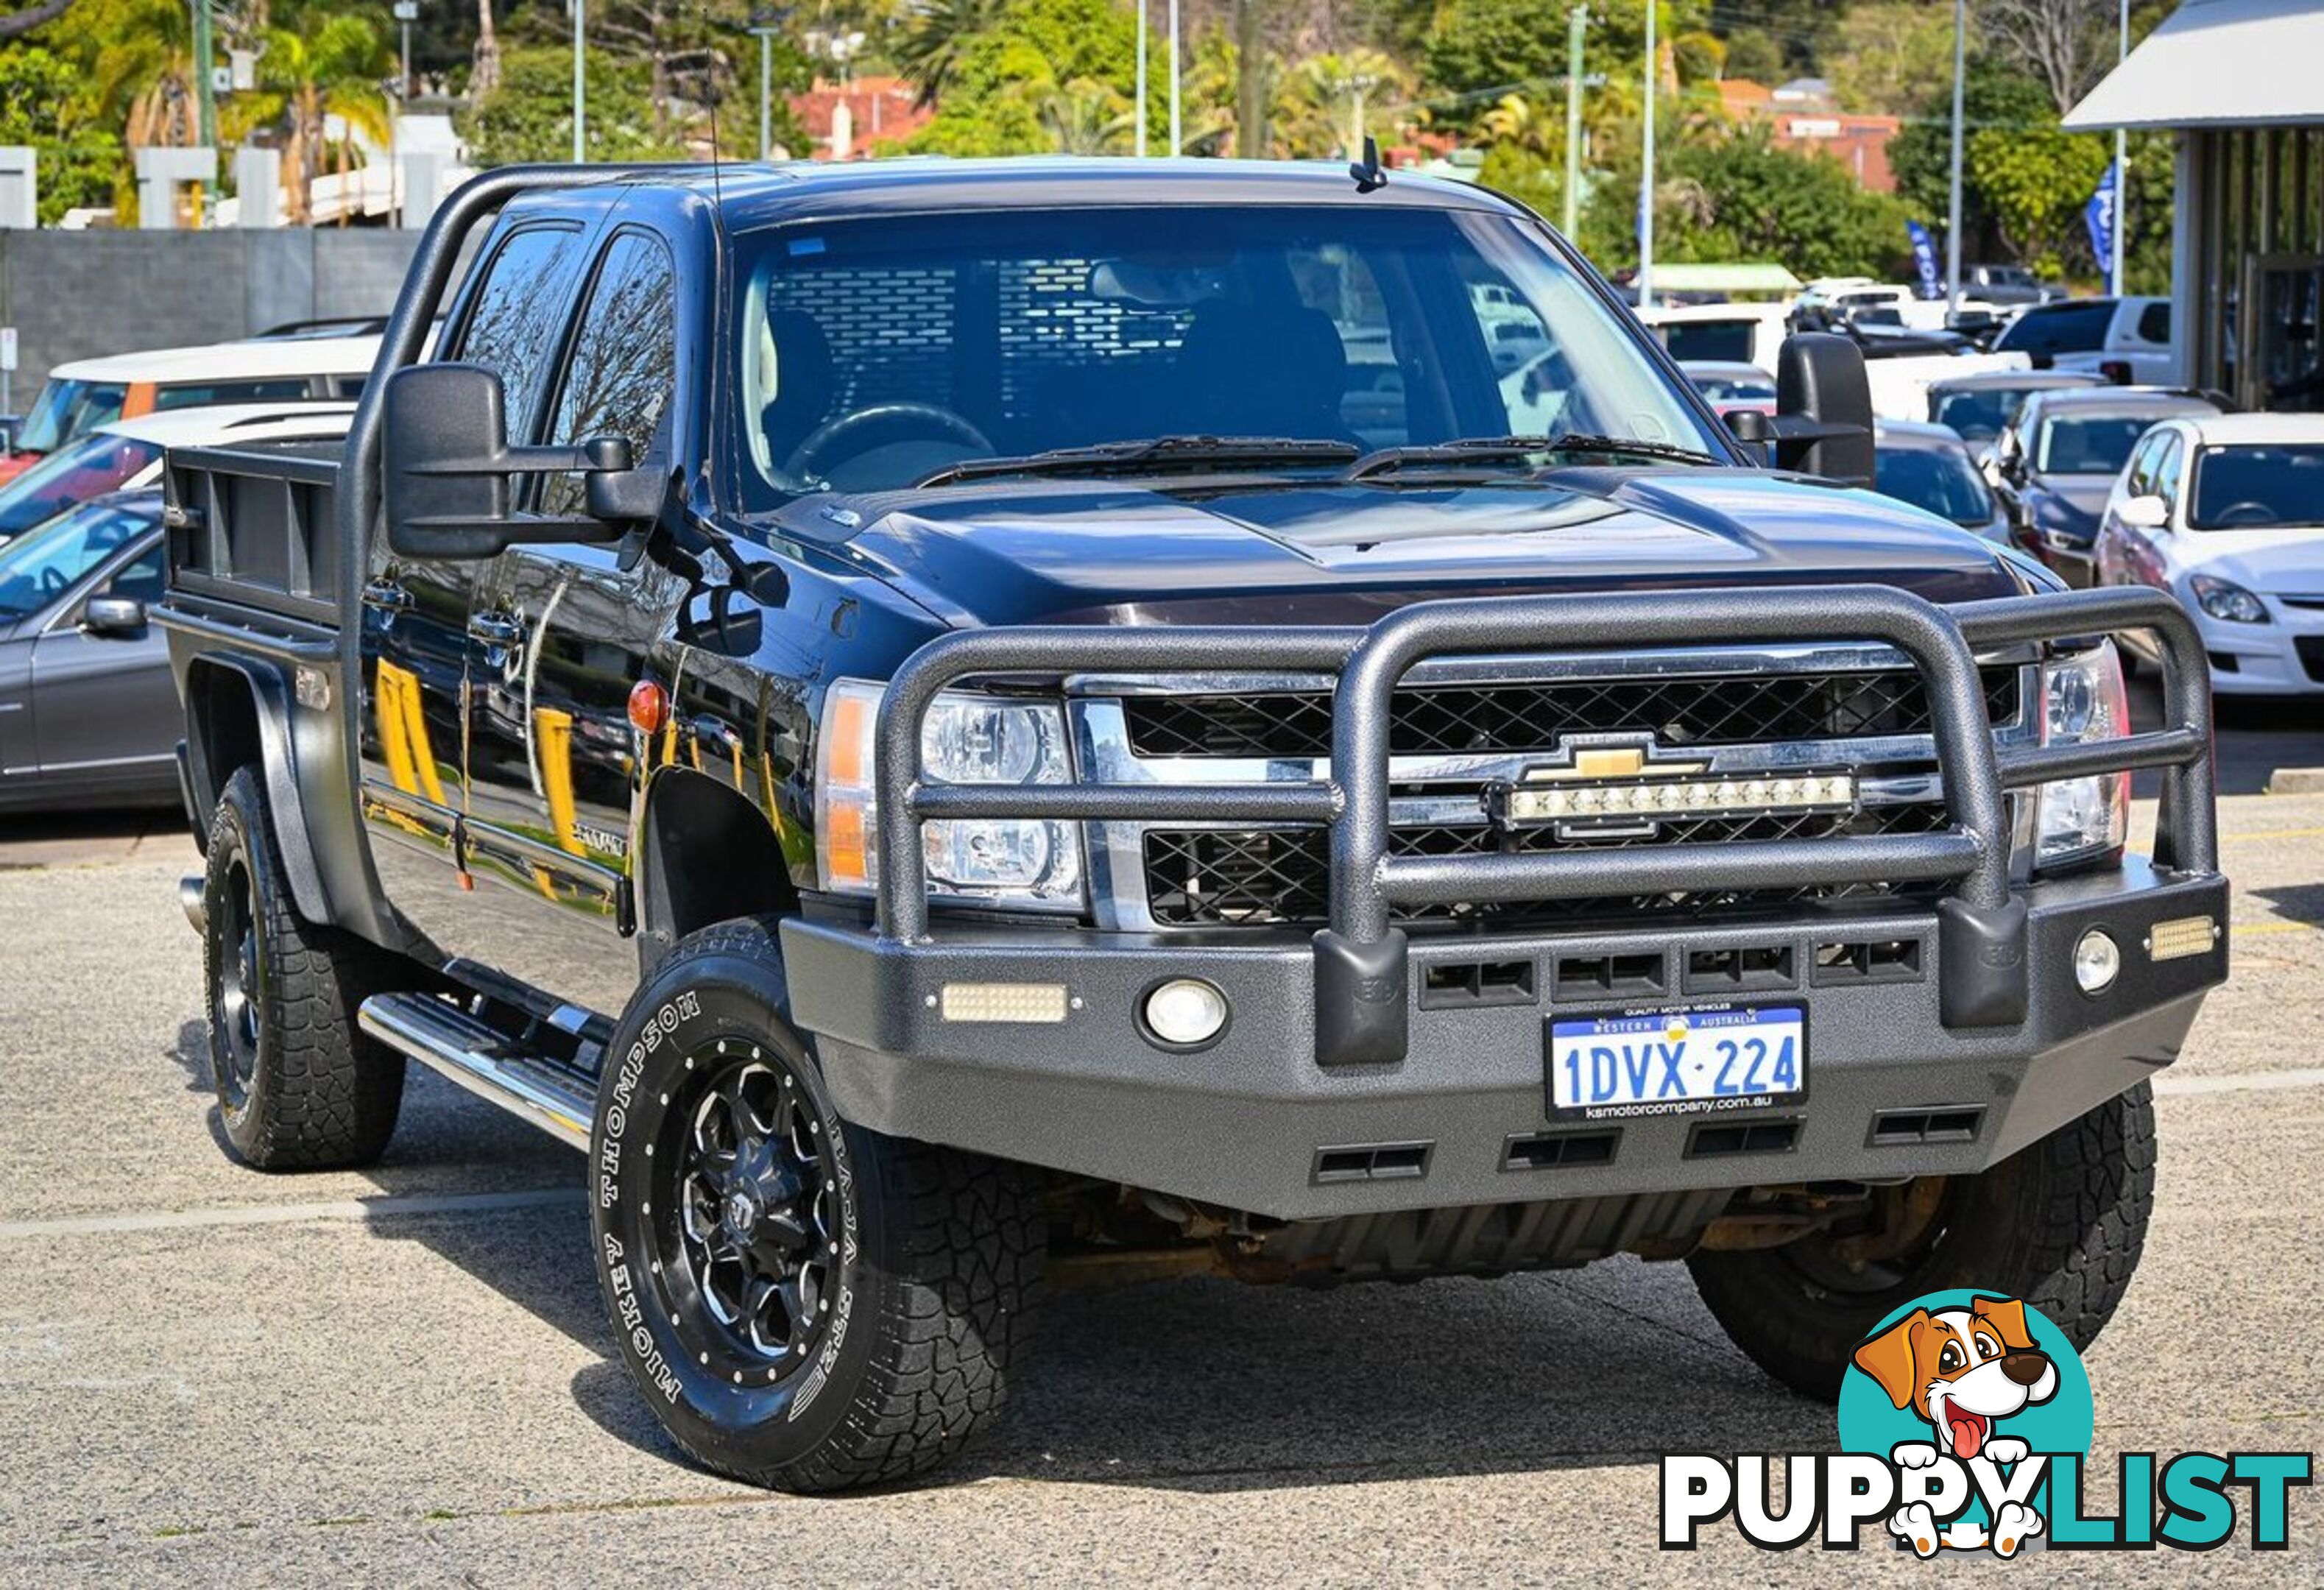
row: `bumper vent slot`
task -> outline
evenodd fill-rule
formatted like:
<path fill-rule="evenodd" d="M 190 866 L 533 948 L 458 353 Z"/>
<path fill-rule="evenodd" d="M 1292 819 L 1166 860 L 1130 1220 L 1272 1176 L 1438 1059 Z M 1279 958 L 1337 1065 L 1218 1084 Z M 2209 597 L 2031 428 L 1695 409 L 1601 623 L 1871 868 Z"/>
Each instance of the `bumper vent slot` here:
<path fill-rule="evenodd" d="M 1815 948 L 1812 983 L 1821 986 L 1855 983 L 1886 983 L 1919 981 L 1923 975 L 1923 945 L 1919 938 L 1821 942 Z"/>
<path fill-rule="evenodd" d="M 1789 989 L 1796 985 L 1794 950 L 1789 946 L 1757 946 L 1692 950 L 1687 953 L 1684 984 L 1685 993 L 1708 994 Z"/>
<path fill-rule="evenodd" d="M 1974 1143 L 1981 1130 L 1985 1112 L 1983 1106 L 1939 1106 L 1923 1109 L 1887 1110 L 1875 1115 L 1868 1141 L 1873 1148 Z"/>
<path fill-rule="evenodd" d="M 1313 1162 L 1312 1179 L 1317 1185 L 1365 1181 L 1417 1179 L 1426 1176 L 1434 1144 L 1432 1141 L 1319 1148 Z"/>
<path fill-rule="evenodd" d="M 1689 1160 L 1741 1155 L 1788 1153 L 1795 1150 L 1802 1124 L 1798 1120 L 1766 1122 L 1709 1122 L 1697 1124 L 1691 1132 L 1683 1156 Z"/>
<path fill-rule="evenodd" d="M 1423 971 L 1419 1003 L 1424 1009 L 1447 1009 L 1488 1006 L 1530 1005 L 1536 1003 L 1536 966 L 1530 958 L 1504 961 L 1443 962 L 1426 966 Z"/>
<path fill-rule="evenodd" d="M 1605 1166 L 1613 1163 L 1620 1134 L 1619 1129 L 1608 1130 L 1549 1132 L 1511 1136 L 1506 1141 L 1501 1168 L 1504 1172 L 1534 1170 L 1568 1167 Z"/>
<path fill-rule="evenodd" d="M 1553 995 L 1559 1002 L 1579 1002 L 1663 994 L 1665 985 L 1664 957 L 1658 953 L 1558 957 Z"/>

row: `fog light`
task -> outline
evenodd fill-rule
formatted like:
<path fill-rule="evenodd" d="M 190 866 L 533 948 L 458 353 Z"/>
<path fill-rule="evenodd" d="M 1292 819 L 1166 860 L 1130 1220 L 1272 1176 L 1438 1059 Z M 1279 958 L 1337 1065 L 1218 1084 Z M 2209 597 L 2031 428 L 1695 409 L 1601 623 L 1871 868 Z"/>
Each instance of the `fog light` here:
<path fill-rule="evenodd" d="M 2120 951 L 2115 940 L 2103 930 L 2094 929 L 2086 932 L 2078 942 L 2074 953 L 2074 970 L 2077 983 L 2085 994 L 2096 994 L 2109 987 L 2117 976 L 2121 963 Z"/>
<path fill-rule="evenodd" d="M 1181 978 L 1161 984 L 1146 995 L 1142 1020 L 1151 1035 L 1161 1042 L 1176 1047 L 1195 1047 L 1213 1041 L 1225 1027 L 1230 1011 L 1226 998 L 1217 987 L 1203 980 Z"/>

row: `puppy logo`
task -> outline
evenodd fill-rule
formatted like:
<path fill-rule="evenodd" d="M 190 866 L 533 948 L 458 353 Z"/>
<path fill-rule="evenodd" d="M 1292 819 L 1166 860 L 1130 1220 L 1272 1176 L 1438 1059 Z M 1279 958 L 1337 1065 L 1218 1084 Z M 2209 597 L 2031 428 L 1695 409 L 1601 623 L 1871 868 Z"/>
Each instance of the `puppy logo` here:
<path fill-rule="evenodd" d="M 2022 1301 L 1976 1294 L 1963 1307 L 1914 1308 L 1861 1343 L 1853 1354 L 1854 1366 L 1878 1386 L 1895 1409 L 1913 1415 L 1932 1439 L 1896 1441 L 1887 1454 L 1901 1471 L 1928 1470 L 1946 1457 L 1968 1467 L 1985 1491 L 1998 1489 L 1998 1465 L 2023 1465 L 2031 1451 L 2026 1439 L 2002 1430 L 2003 1422 L 2055 1397 L 2061 1385 L 2057 1362 L 2034 1341 Z M 1925 1559 L 1941 1548 L 1968 1551 L 1988 1547 L 1997 1557 L 2009 1558 L 2045 1529 L 2044 1517 L 2029 1501 L 2012 1496 L 1994 1509 L 1988 1523 L 1963 1516 L 1941 1528 L 1935 1511 L 1926 1501 L 1908 1501 L 1889 1518 L 1888 1530 Z"/>

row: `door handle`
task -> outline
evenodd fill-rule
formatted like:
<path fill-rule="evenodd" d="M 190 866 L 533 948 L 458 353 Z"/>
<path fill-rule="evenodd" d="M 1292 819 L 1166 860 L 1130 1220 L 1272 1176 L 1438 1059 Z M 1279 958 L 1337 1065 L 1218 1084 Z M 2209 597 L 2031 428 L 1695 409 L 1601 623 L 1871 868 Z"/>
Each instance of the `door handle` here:
<path fill-rule="evenodd" d="M 521 620 L 506 613 L 488 612 L 472 613 L 467 621 L 466 633 L 470 638 L 491 647 L 508 649 L 519 645 L 524 638 L 524 627 Z"/>
<path fill-rule="evenodd" d="M 414 606 L 414 598 L 408 589 L 393 580 L 382 578 L 371 581 L 363 587 L 360 597 L 363 605 L 392 613 L 407 612 Z"/>

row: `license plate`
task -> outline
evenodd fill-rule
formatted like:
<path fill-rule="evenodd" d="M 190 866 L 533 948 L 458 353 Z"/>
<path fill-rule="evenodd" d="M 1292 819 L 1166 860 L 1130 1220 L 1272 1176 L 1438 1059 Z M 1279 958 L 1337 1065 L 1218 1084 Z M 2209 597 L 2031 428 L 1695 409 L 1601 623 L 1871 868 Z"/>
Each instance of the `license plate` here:
<path fill-rule="evenodd" d="M 1795 1004 L 1707 1010 L 1665 1011 L 1589 1018 L 1554 1019 L 1550 1024 L 1547 1062 L 1551 1115 L 1602 1119 L 1760 1107 L 1800 1101 L 1806 1095 L 1806 1021 L 1804 1009 Z"/>

